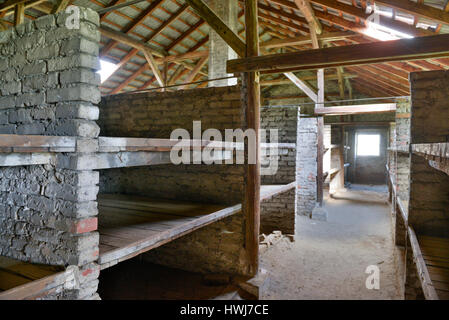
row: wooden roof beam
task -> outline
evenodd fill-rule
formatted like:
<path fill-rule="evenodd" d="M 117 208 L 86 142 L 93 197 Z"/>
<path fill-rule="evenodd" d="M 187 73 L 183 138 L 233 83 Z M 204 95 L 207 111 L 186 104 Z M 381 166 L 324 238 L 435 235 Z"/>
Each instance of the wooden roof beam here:
<path fill-rule="evenodd" d="M 294 1 L 305 17 L 309 25 L 314 31 L 317 34 L 321 34 L 323 30 L 323 28 L 320 22 L 315 15 L 314 11 L 309 1 L 310 0 L 296 0 Z"/>
<path fill-rule="evenodd" d="M 1 4 L 0 5 L 0 11 L 4 11 L 10 9 L 15 8 L 15 6 L 23 4 L 29 0 L 8 0 Z"/>
<path fill-rule="evenodd" d="M 149 16 L 153 13 L 164 0 L 157 0 L 152 2 L 149 6 L 138 15 L 138 17 L 125 27 L 121 32 L 128 34 L 137 26 L 141 23 Z M 105 55 L 108 51 L 113 49 L 117 44 L 117 41 L 113 40 L 112 40 L 104 47 L 100 53 L 100 57 L 101 56 Z"/>
<path fill-rule="evenodd" d="M 299 45 L 310 44 L 312 41 L 309 36 L 302 36 L 298 37 L 279 39 L 274 39 L 260 43 L 261 48 L 277 48 L 281 47 Z M 343 32 L 325 32 L 318 36 L 318 40 L 329 40 L 327 41 L 339 40 L 350 37 L 355 35 L 353 33 Z"/>
<path fill-rule="evenodd" d="M 220 35 L 223 39 L 239 56 L 244 57 L 246 50 L 246 46 L 244 42 L 240 38 L 240 37 L 231 30 L 202 0 L 186 0 L 186 4 L 187 2 L 201 18 L 205 20 L 212 29 Z"/>
<path fill-rule="evenodd" d="M 287 72 L 295 70 L 311 70 L 320 68 L 368 64 L 397 61 L 417 60 L 449 56 L 449 34 L 442 34 L 433 36 L 378 42 L 310 50 L 290 53 L 270 55 L 231 60 L 227 64 L 227 73 L 257 71 L 269 71 L 274 73 Z"/>

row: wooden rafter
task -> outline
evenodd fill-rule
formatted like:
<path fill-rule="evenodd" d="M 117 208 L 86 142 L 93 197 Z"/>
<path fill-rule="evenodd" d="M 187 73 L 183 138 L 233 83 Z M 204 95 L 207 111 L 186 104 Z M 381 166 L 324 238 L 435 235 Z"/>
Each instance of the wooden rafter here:
<path fill-rule="evenodd" d="M 226 42 L 239 56 L 243 57 L 245 52 L 245 44 L 220 18 L 201 0 L 186 0 L 187 3 L 208 23 L 210 27 L 222 37 Z"/>
<path fill-rule="evenodd" d="M 294 70 L 308 70 L 317 69 L 321 67 L 331 67 L 368 64 L 392 61 L 398 61 L 417 60 L 438 57 L 445 57 L 449 56 L 449 34 L 444 34 L 440 35 L 410 39 L 404 39 L 381 42 L 344 46 L 302 51 L 293 53 L 279 54 L 232 60 L 228 61 L 228 65 L 227 72 L 231 73 L 236 72 L 243 72 L 269 70 L 273 72 L 286 72 Z"/>
<path fill-rule="evenodd" d="M 200 71 L 204 66 L 207 62 L 209 58 L 208 56 L 201 58 L 194 69 L 190 72 L 185 81 L 186 83 L 190 83 L 196 77 Z M 184 89 L 188 86 L 184 85 L 186 86 L 182 86 L 178 89 Z"/>
<path fill-rule="evenodd" d="M 164 0 L 156 0 L 151 3 L 148 7 L 140 13 L 136 19 L 135 19 L 122 30 L 121 32 L 128 34 L 132 31 L 148 17 L 153 13 Z M 101 50 L 100 55 L 101 56 L 105 55 L 108 51 L 114 48 L 117 44 L 116 40 L 112 40 Z"/>
<path fill-rule="evenodd" d="M 52 10 L 51 13 L 53 14 L 58 13 L 66 9 L 70 2 L 70 0 L 58 0 L 54 5 Z"/>

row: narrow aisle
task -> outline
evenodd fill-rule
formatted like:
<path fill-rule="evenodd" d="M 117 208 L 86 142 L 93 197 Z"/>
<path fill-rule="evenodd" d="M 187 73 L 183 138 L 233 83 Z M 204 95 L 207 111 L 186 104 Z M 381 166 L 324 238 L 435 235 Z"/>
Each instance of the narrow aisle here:
<path fill-rule="evenodd" d="M 325 207 L 329 214 L 327 222 L 315 221 L 303 216 L 298 217 L 297 230 L 297 239 L 294 244 L 283 242 L 267 251 L 265 255 L 261 257 L 261 265 L 270 272 L 270 287 L 263 299 L 402 299 L 402 294 L 400 289 L 399 268 L 402 268 L 402 252 L 395 247 L 392 234 L 393 227 L 389 207 L 384 200 L 386 195 L 367 191 L 354 190 L 339 194 L 342 199 L 326 199 Z M 380 290 L 368 290 L 365 283 L 369 275 L 365 273 L 366 268 L 371 265 L 378 266 L 380 273 Z M 363 201 L 370 199 L 371 203 Z"/>

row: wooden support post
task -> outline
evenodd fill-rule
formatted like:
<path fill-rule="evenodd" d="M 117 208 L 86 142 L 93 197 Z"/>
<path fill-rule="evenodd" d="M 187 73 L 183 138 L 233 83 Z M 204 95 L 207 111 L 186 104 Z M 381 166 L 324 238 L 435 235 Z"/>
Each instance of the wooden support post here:
<path fill-rule="evenodd" d="M 260 135 L 259 131 L 260 125 L 260 85 L 258 72 L 250 72 L 244 74 L 244 93 L 246 100 L 246 113 L 247 129 L 255 130 L 256 134 L 256 154 L 257 164 L 246 164 L 246 172 L 245 195 L 244 208 L 246 232 L 246 249 L 249 262 L 249 274 L 254 275 L 258 272 L 259 258 L 260 208 L 260 151 Z M 257 14 L 258 10 L 257 0 L 245 0 L 245 7 L 246 45 L 246 57 L 259 56 L 259 51 L 258 18 Z M 248 145 L 246 142 L 245 151 L 248 155 Z"/>
<path fill-rule="evenodd" d="M 18 26 L 20 24 L 24 22 L 24 16 L 25 8 L 24 3 L 19 3 L 13 8 L 15 8 L 14 15 L 14 26 Z"/>
<path fill-rule="evenodd" d="M 164 87 L 165 85 L 164 80 L 160 71 L 154 58 L 152 54 L 149 50 L 144 50 L 143 52 L 148 63 L 153 73 L 156 78 L 157 82 L 159 83 L 160 87 Z"/>

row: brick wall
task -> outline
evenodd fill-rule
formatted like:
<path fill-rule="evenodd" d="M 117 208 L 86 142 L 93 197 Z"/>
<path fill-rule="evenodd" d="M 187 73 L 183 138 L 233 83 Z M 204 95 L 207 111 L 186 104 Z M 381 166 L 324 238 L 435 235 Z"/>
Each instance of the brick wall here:
<path fill-rule="evenodd" d="M 93 10 L 80 9 L 80 29 L 70 30 L 65 27 L 66 14 L 48 15 L 33 21 L 29 21 L 0 33 L 0 133 L 52 135 L 65 135 L 83 137 L 87 140 L 97 138 L 100 129 L 94 121 L 98 115 L 98 108 L 94 105 L 100 101 L 99 78 L 95 71 L 99 67 L 98 52 L 100 35 L 98 31 L 99 17 Z M 80 289 L 62 292 L 52 298 L 91 298 L 96 294 L 99 268 L 95 263 L 98 256 L 98 234 L 95 230 L 97 210 L 96 200 L 98 177 L 97 172 L 56 169 L 53 165 L 37 165 L 25 167 L 0 167 L 0 254 L 24 261 L 55 265 L 78 265 L 84 274 L 91 274 L 83 279 Z M 79 154 L 66 154 L 75 157 Z"/>
<path fill-rule="evenodd" d="M 412 154 L 411 161 L 411 172 L 409 216 L 409 223 L 418 235 L 429 235 L 449 237 L 449 186 L 449 176 L 432 168 L 424 158 Z M 449 89 L 449 72 L 444 71 L 430 72 L 423 72 L 411 73 L 410 77 L 411 87 L 411 143 L 429 143 L 446 142 L 449 135 L 449 126 L 447 120 L 449 116 L 449 101 L 446 96 Z"/>
<path fill-rule="evenodd" d="M 172 131 L 178 128 L 184 128 L 192 134 L 192 121 L 202 120 L 202 131 L 212 127 L 218 130 L 244 128 L 244 110 L 240 100 L 241 92 L 240 87 L 219 87 L 160 93 L 156 92 L 133 94 L 123 94 L 105 97 L 101 102 L 99 123 L 102 135 L 161 138 L 169 138 Z M 100 174 L 100 192 L 111 193 L 124 193 L 178 200 L 183 200 L 234 205 L 243 201 L 244 169 L 242 165 L 166 165 L 149 167 L 102 170 Z M 203 228 L 143 255 L 146 260 L 173 267 L 198 272 L 246 273 L 244 246 L 244 215 L 240 213 Z"/>
<path fill-rule="evenodd" d="M 317 118 L 311 117 L 301 117 L 300 123 L 298 128 L 297 151 L 297 174 L 296 179 L 298 187 L 297 212 L 300 215 L 310 216 L 317 202 L 317 187 L 316 183 L 317 169 Z"/>
<path fill-rule="evenodd" d="M 420 156 L 411 153 L 410 166 L 410 197 L 408 211 L 408 222 L 418 236 L 425 235 L 449 238 L 449 176 L 432 168 L 427 160 Z M 410 73 L 411 95 L 411 117 L 410 126 L 411 130 L 410 143 L 431 143 L 446 142 L 449 135 L 449 126 L 447 120 L 449 116 L 449 101 L 447 97 L 449 86 L 449 73 L 445 71 L 431 71 Z M 423 295 L 416 269 L 414 265 L 410 245 L 407 249 L 407 259 L 405 293 L 406 299 L 422 299 Z"/>
<path fill-rule="evenodd" d="M 291 190 L 265 200 L 261 204 L 261 233 L 268 234 L 277 230 L 285 234 L 295 234 L 296 209 L 295 206 L 297 195 L 296 190 Z M 285 143 L 296 144 L 297 138 L 297 131 L 299 120 L 299 106 L 271 106 L 269 107 L 263 107 L 261 111 L 261 128 L 267 130 L 274 129 L 278 129 L 278 143 Z M 278 149 L 279 153 L 278 160 L 278 169 L 275 175 L 263 175 L 261 178 L 262 185 L 287 184 L 296 180 L 296 148 L 290 148 L 286 149 Z"/>

